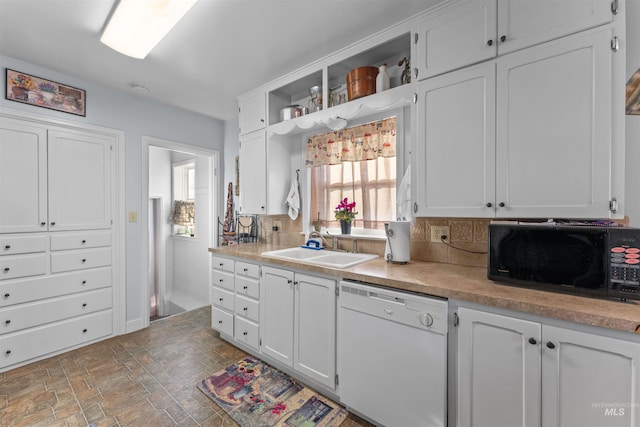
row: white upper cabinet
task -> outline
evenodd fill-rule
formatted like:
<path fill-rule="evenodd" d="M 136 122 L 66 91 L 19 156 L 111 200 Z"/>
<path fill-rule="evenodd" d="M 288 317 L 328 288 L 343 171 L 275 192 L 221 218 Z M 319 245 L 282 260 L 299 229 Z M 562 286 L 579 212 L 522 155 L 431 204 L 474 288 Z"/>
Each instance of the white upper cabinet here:
<path fill-rule="evenodd" d="M 266 136 L 264 132 L 255 132 L 255 133 L 242 137 L 240 142 L 239 159 L 240 199 L 240 214 L 266 214 L 267 201 L 266 186 Z"/>
<path fill-rule="evenodd" d="M 587 32 L 501 57 L 497 63 L 496 215 L 500 217 L 541 217 L 596 218 L 612 216 L 608 205 L 612 197 L 623 197 L 612 188 L 612 175 L 625 172 L 612 169 L 612 51 L 610 47 L 612 32 L 610 27 Z"/>
<path fill-rule="evenodd" d="M 44 128 L 5 119 L 0 119 L 0 233 L 17 232 L 47 231 L 47 132 Z"/>
<path fill-rule="evenodd" d="M 95 134 L 50 130 L 48 154 L 49 158 L 49 208 L 49 230 L 54 231 L 111 228 L 111 174 L 112 140 Z"/>
<path fill-rule="evenodd" d="M 492 216 L 494 209 L 485 205 L 495 200 L 495 64 L 490 62 L 420 82 L 418 86 L 418 102 L 416 108 L 418 120 L 417 137 L 413 155 L 417 167 L 413 168 L 417 215 L 433 217 L 444 216 L 477 217 Z"/>
<path fill-rule="evenodd" d="M 610 1 L 602 0 L 561 1 L 557 0 L 464 0 L 454 2 L 427 16 L 417 27 L 417 58 L 414 73 L 419 79 L 423 79 L 510 52 L 528 47 L 611 22 L 615 8 Z"/>
<path fill-rule="evenodd" d="M 266 100 L 264 92 L 258 92 L 258 93 L 239 99 L 239 131 L 240 135 L 243 135 L 265 128 L 266 124 Z"/>

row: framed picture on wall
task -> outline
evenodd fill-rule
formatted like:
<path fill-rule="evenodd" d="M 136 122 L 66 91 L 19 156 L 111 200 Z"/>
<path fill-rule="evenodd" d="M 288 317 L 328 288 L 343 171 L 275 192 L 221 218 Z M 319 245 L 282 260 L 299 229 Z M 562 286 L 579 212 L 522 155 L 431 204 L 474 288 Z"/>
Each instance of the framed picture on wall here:
<path fill-rule="evenodd" d="M 6 68 L 6 89 L 5 96 L 7 100 L 23 103 L 82 116 L 86 116 L 86 91 L 81 89 L 48 80 L 21 72 Z"/>

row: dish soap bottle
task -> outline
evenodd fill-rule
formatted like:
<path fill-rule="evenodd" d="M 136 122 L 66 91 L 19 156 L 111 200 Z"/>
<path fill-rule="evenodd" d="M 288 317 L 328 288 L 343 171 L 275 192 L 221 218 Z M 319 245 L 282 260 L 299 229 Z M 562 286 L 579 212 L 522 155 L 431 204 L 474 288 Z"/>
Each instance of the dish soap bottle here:
<path fill-rule="evenodd" d="M 385 63 L 379 66 L 379 71 L 376 78 L 376 92 L 379 93 L 390 88 L 390 78 L 387 72 L 387 64 Z"/>

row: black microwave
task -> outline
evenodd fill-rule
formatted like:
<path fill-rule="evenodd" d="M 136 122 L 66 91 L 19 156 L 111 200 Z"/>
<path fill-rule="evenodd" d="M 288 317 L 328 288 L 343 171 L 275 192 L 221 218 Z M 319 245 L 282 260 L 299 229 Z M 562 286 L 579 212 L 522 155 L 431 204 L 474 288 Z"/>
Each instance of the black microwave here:
<path fill-rule="evenodd" d="M 489 237 L 488 278 L 496 282 L 605 298 L 640 299 L 640 228 L 560 225 L 489 224 Z"/>

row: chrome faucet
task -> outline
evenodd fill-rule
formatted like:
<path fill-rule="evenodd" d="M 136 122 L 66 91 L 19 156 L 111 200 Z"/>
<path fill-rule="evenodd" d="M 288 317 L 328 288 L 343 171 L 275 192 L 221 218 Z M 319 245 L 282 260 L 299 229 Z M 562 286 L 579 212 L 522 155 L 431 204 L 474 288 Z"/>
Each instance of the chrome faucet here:
<path fill-rule="evenodd" d="M 327 236 L 331 236 L 333 241 L 330 250 L 335 251 L 347 252 L 345 250 L 339 249 L 338 244 L 338 236 L 334 236 L 329 234 L 329 232 L 325 232 Z M 323 235 L 318 231 L 313 230 L 309 234 L 309 238 L 318 237 L 322 240 L 324 246 L 328 248 L 329 244 Z"/>

